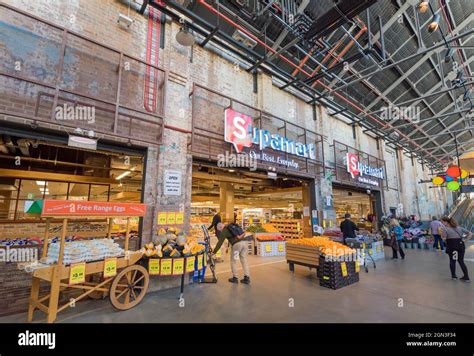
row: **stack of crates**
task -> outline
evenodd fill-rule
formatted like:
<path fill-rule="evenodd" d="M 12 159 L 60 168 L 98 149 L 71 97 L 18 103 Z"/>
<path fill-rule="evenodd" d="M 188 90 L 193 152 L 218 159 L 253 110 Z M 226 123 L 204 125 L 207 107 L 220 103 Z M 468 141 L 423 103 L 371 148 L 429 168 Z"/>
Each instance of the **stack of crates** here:
<path fill-rule="evenodd" d="M 345 262 L 328 260 L 325 256 L 321 255 L 319 260 L 318 275 L 320 281 L 320 285 L 324 287 L 336 290 L 355 283 L 359 281 L 359 267 L 355 261 L 347 261 Z"/>

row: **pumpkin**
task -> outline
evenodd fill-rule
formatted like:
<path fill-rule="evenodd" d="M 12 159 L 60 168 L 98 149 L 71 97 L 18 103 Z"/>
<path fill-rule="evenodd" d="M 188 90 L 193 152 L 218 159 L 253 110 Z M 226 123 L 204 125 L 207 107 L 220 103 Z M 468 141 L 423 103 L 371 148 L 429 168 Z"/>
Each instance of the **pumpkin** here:
<path fill-rule="evenodd" d="M 163 245 L 162 246 L 166 245 L 166 244 L 168 240 L 165 234 L 161 234 L 157 236 L 155 240 L 155 243 L 159 245 Z"/>
<path fill-rule="evenodd" d="M 168 244 L 169 245 L 167 245 L 162 249 L 164 257 L 165 256 L 169 256 L 170 254 L 173 250 L 174 249 L 173 246 L 172 246 Z"/>
<path fill-rule="evenodd" d="M 175 249 L 173 249 L 170 254 L 170 256 L 175 258 L 177 257 L 181 257 L 181 256 L 180 252 Z"/>
<path fill-rule="evenodd" d="M 184 246 L 186 244 L 187 240 L 186 236 L 184 234 L 180 234 L 176 239 L 176 241 L 177 245 L 182 246 Z"/>
<path fill-rule="evenodd" d="M 165 235 L 166 234 L 166 230 L 164 228 L 160 228 L 158 231 L 158 235 Z"/>

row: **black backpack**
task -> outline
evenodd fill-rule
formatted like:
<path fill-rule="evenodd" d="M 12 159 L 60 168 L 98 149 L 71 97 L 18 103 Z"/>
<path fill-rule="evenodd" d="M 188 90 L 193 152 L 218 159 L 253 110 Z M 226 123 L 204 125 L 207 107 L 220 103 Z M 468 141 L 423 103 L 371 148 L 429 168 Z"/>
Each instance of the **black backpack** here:
<path fill-rule="evenodd" d="M 241 235 L 245 233 L 244 232 L 240 225 L 233 223 L 229 224 L 226 227 L 230 232 L 234 238 L 236 238 Z"/>

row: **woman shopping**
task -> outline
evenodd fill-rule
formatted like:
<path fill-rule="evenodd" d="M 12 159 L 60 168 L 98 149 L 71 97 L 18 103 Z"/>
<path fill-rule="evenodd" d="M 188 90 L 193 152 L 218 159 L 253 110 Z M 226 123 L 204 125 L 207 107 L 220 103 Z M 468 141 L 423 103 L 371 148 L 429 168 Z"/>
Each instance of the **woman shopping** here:
<path fill-rule="evenodd" d="M 465 282 L 470 282 L 467 267 L 464 261 L 465 249 L 465 242 L 472 237 L 472 233 L 458 225 L 456 221 L 452 218 L 445 216 L 441 220 L 445 228 L 441 230 L 441 234 L 446 243 L 446 251 L 449 256 L 451 275 L 453 280 L 457 280 L 456 269 L 456 261 L 458 262 L 464 275 L 459 279 Z"/>
<path fill-rule="evenodd" d="M 393 255 L 392 259 L 398 259 L 398 253 L 396 252 L 399 252 L 402 260 L 406 259 L 405 258 L 405 254 L 403 250 L 401 242 L 403 241 L 403 234 L 404 230 L 400 225 L 399 221 L 395 218 L 392 218 L 390 222 L 390 230 L 392 238 L 391 244 L 392 246 Z"/>

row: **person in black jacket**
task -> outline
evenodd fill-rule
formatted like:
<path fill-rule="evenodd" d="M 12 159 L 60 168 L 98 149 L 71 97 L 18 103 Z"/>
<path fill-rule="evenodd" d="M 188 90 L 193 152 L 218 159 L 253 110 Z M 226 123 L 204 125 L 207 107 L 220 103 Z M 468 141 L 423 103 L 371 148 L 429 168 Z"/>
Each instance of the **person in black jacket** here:
<path fill-rule="evenodd" d="M 346 243 L 346 238 L 355 238 L 356 236 L 355 231 L 359 231 L 358 227 L 356 225 L 353 221 L 350 220 L 351 216 L 350 214 L 346 213 L 345 215 L 345 219 L 341 222 L 340 227 L 341 230 L 343 234 L 343 241 L 345 245 Z"/>
<path fill-rule="evenodd" d="M 212 230 L 210 229 L 214 228 L 216 236 L 219 238 L 220 232 L 217 228 L 217 225 L 222 222 L 221 218 L 220 213 L 217 211 L 213 217 L 211 225 L 208 228 L 208 230 Z"/>

